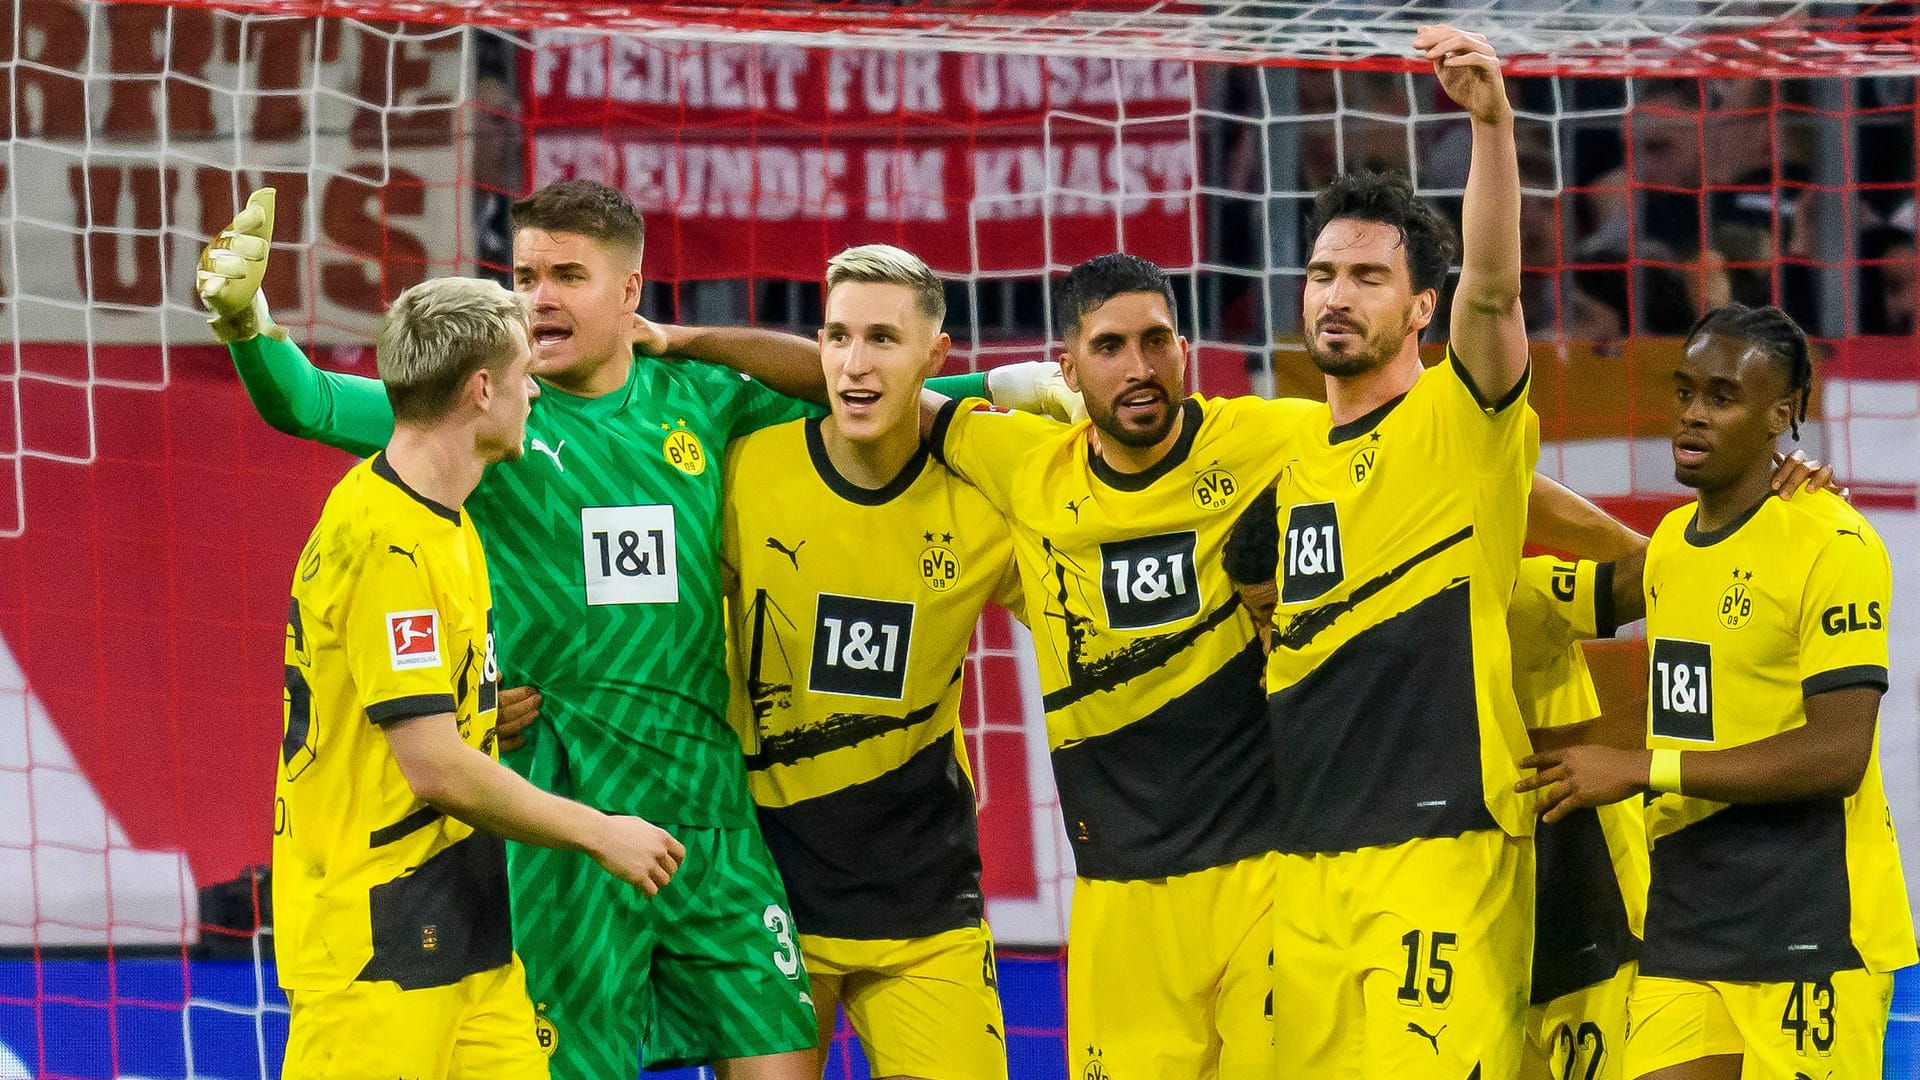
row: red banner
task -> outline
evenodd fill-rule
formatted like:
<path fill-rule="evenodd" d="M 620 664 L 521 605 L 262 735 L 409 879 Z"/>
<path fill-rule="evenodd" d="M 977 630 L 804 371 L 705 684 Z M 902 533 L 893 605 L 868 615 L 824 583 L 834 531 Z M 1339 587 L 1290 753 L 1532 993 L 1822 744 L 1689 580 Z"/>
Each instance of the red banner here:
<path fill-rule="evenodd" d="M 648 218 L 648 276 L 670 279 L 818 276 L 830 254 L 852 244 L 885 240 L 910 248 L 944 273 L 1037 272 L 1121 248 L 1175 267 L 1193 263 L 1196 168 L 1192 128 L 1193 71 L 1178 62 L 664 43 L 567 33 L 540 34 L 522 75 L 532 185 L 581 176 L 604 180 L 624 190 Z"/>

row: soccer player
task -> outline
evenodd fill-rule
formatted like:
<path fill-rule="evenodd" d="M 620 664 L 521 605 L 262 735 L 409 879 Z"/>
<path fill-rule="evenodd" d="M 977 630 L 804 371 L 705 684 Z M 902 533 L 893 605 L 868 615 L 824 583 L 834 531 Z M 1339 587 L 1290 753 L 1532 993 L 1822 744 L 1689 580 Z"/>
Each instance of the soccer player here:
<path fill-rule="evenodd" d="M 527 315 L 516 297 L 491 282 L 449 277 L 415 286 L 398 297 L 382 325 L 375 356 L 396 420 L 389 447 L 353 468 L 334 489 L 300 558 L 288 616 L 284 730 L 277 781 L 273 852 L 278 977 L 289 998 L 291 1021 L 283 1073 L 286 1077 L 543 1077 L 548 1074 L 520 964 L 512 953 L 503 838 L 584 853 L 649 896 L 671 880 L 684 850 L 668 833 L 635 817 L 615 817 L 541 791 L 493 759 L 499 668 L 487 565 L 465 502 L 490 464 L 520 457 L 532 394 Z"/>
<path fill-rule="evenodd" d="M 1876 731 L 1879 701 L 1886 687 L 1892 573 L 1886 549 L 1864 517 L 1828 493 L 1778 500 L 1767 481 L 1775 441 L 1802 420 L 1811 385 L 1811 348 L 1802 331 L 1779 309 L 1732 305 L 1710 312 L 1693 328 L 1674 378 L 1678 422 L 1672 442 L 1676 478 L 1700 497 L 1665 517 L 1649 543 L 1643 594 L 1651 656 L 1646 750 L 1577 746 L 1538 754 L 1523 763 L 1540 770 L 1518 787 L 1548 789 L 1547 820 L 1646 792 L 1652 874 L 1640 975 L 1632 992 L 1626 1076 L 1673 1080 L 1802 1075 L 1845 1080 L 1880 1076 L 1894 969 L 1916 962 L 1914 932 L 1879 768 Z"/>
<path fill-rule="evenodd" d="M 1521 555 L 1538 428 L 1526 399 L 1528 355 L 1520 298 L 1519 185 L 1512 117 L 1496 53 L 1480 35 L 1435 25 L 1419 29 L 1413 43 L 1471 122 L 1472 150 L 1462 207 L 1463 246 L 1445 363 L 1423 370 L 1418 335 L 1433 317 L 1454 248 L 1448 227 L 1400 178 L 1365 174 L 1340 177 L 1317 199 L 1303 302 L 1307 352 L 1326 377 L 1328 401 L 1289 433 L 1276 492 L 1281 552 L 1276 626 L 1266 676 L 1279 801 L 1274 1008 L 1290 1021 L 1276 1036 L 1275 1076 L 1511 1077 L 1519 1072 L 1534 918 L 1533 808 L 1512 790 L 1529 743 L 1514 697 L 1505 618 Z"/>
<path fill-rule="evenodd" d="M 1627 1025 L 1627 1000 L 1639 947 L 1647 878 L 1644 823 L 1636 803 L 1586 810 L 1538 831 L 1536 939 L 1521 1080 L 1592 1076 L 1597 1080 L 1620 1080 Z M 1580 641 L 1612 634 L 1616 563 L 1564 562 L 1544 556 L 1524 560 L 1508 613 L 1515 693 L 1529 731 L 1590 729 L 1600 707 Z M 1228 574 L 1269 644 L 1277 591 L 1274 574 L 1280 556 L 1274 493 L 1270 490 L 1251 500 L 1230 534 L 1223 556 Z M 1637 556 L 1629 552 L 1625 575 L 1637 572 Z M 1645 543 L 1621 525 L 1622 536 Z"/>
<path fill-rule="evenodd" d="M 734 581 L 729 601 L 733 721 L 742 736 L 761 827 L 789 893 L 819 1025 L 822 1066 L 838 1006 L 844 1006 L 876 1076 L 1005 1080 L 1008 1064 L 991 937 L 985 924 L 974 792 L 958 718 L 967 648 L 982 607 L 991 600 L 1020 611 L 1008 524 L 980 493 L 931 460 L 920 439 L 920 395 L 925 378 L 946 360 L 943 285 L 920 258 L 885 244 L 844 250 L 828 263 L 821 351 L 831 413 L 760 430 L 728 448 L 722 555 Z"/>
<path fill-rule="evenodd" d="M 629 1076 L 642 1056 L 649 1067 L 713 1061 L 724 1076 L 812 1077 L 815 1023 L 785 895 L 755 821 L 737 738 L 729 727 L 719 555 L 722 449 L 736 436 L 822 410 L 705 363 L 635 356 L 643 232 L 641 217 L 619 192 L 586 180 L 549 185 L 513 206 L 516 288 L 533 306 L 534 374 L 545 390 L 532 409 L 528 456 L 488 471 L 470 504 L 500 585 L 506 685 L 538 689 L 518 696 L 509 763 L 545 789 L 671 825 L 697 868 L 649 902 L 601 885 L 571 854 L 513 846 L 509 861 L 517 937 L 556 1074 L 564 1079 Z M 215 246 L 200 290 L 254 405 L 276 429 L 367 455 L 385 445 L 394 421 L 378 382 L 314 369 L 271 320 L 260 285 L 270 248 L 273 195 L 258 191 Z M 813 343 L 751 329 L 714 335 L 767 356 L 787 352 L 814 388 L 821 372 Z M 983 389 L 978 375 L 953 385 Z"/>

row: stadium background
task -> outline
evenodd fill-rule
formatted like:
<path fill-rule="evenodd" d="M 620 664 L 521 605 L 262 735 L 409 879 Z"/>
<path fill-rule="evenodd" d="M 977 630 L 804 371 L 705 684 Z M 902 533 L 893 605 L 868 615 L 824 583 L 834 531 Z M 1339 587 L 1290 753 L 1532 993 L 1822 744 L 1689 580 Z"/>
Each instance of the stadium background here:
<path fill-rule="evenodd" d="M 371 375 L 370 330 L 387 298 L 428 274 L 501 270 L 510 249 L 503 206 L 528 187 L 579 174 L 619 184 L 649 215 L 645 315 L 695 322 L 757 322 L 810 332 L 819 317 L 818 268 L 845 244 L 888 239 L 924 254 L 948 279 L 957 368 L 1047 356 L 1046 272 L 1119 246 L 1176 269 L 1182 324 L 1197 343 L 1192 385 L 1206 394 L 1316 392 L 1296 343 L 1300 226 L 1311 191 L 1340 167 L 1395 166 L 1445 205 L 1464 179 L 1465 125 L 1399 57 L 1413 23 L 1443 16 L 1493 32 L 1521 118 L 1528 309 L 1545 446 L 1540 466 L 1645 529 L 1680 499 L 1667 460 L 1664 372 L 1693 313 L 1724 298 L 1783 303 L 1824 342 L 1819 395 L 1802 444 L 1837 467 L 1894 552 L 1895 670 L 1881 725 L 1888 791 L 1905 834 L 1920 837 L 1920 689 L 1913 612 L 1920 611 L 1920 344 L 1915 322 L 1916 21 L 1910 5 L 1706 4 L 1616 0 L 1575 19 L 1530 2 L 1298 5 L 984 2 L 751 6 L 718 20 L 714 10 L 600 3 L 591 12 L 556 3 L 327 5 L 289 0 L 170 4 L 0 0 L 0 99 L 8 138 L 0 172 L 0 310 L 12 347 L 0 362 L 0 1076 L 274 1076 L 286 1021 L 249 882 L 267 854 L 282 626 L 291 561 L 346 457 L 271 432 L 254 415 L 190 304 L 192 258 L 254 185 L 281 189 L 274 308 L 325 367 Z M 1060 1075 L 1059 949 L 1071 868 L 1052 799 L 1033 673 L 1017 628 L 990 614 L 978 636 L 965 707 L 980 784 L 990 917 L 1013 953 L 1001 965 L 1017 1076 Z M 1609 707 L 1637 708 L 1645 656 L 1631 640 L 1594 651 Z M 1887 1075 L 1920 1075 L 1920 982 L 1902 982 Z"/>

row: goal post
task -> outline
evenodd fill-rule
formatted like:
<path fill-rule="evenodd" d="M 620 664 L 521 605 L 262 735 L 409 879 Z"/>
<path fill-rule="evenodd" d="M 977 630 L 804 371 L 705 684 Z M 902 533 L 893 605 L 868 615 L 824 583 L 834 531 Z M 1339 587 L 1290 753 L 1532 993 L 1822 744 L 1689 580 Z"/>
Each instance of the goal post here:
<path fill-rule="evenodd" d="M 566 3 L 556 0 L 0 0 L 0 100 L 8 137 L 0 174 L 0 564 L 0 1073 L 73 1076 L 274 1075 L 285 1022 L 265 940 L 249 941 L 250 903 L 208 892 L 268 860 L 287 583 L 295 555 L 347 457 L 272 432 L 254 414 L 191 297 L 198 250 L 258 185 L 279 188 L 279 229 L 268 290 L 278 320 L 327 368 L 371 376 L 373 328 L 387 301 L 427 276 L 508 270 L 507 202 L 535 186 L 578 175 L 615 184 L 646 214 L 644 314 L 693 322 L 749 321 L 813 333 L 825 258 L 849 244 L 891 241 L 923 255 L 947 282 L 956 370 L 1057 355 L 1049 280 L 1082 259 L 1117 248 L 1155 259 L 1174 276 L 1192 389 L 1211 395 L 1317 392 L 1297 340 L 1306 218 L 1316 189 L 1349 168 L 1404 169 L 1421 193 L 1456 214 L 1467 162 L 1467 127 L 1408 49 L 1415 25 L 1443 20 L 1488 33 L 1507 59 L 1523 172 L 1524 291 L 1543 441 L 1540 467 L 1646 529 L 1681 497 L 1666 456 L 1666 375 L 1692 317 L 1726 299 L 1785 305 L 1819 340 L 1818 396 L 1801 444 L 1836 466 L 1903 566 L 1920 566 L 1920 322 L 1916 321 L 1920 20 L 1909 5 L 1866 3 L 1493 0 L 1372 5 L 1183 0 Z M 1029 638 L 993 611 L 976 634 L 962 704 L 980 801 L 990 918 L 1000 942 L 1054 953 L 1063 941 L 1074 868 L 1059 815 Z M 1898 823 L 1920 836 L 1920 691 L 1908 670 L 1885 699 L 1884 756 Z M 1632 695 L 1642 662 L 1630 641 L 1595 657 L 1608 694 Z M 1895 607 L 1920 613 L 1920 582 L 1904 575 Z M 1920 649 L 1908 616 L 1895 652 Z M 205 959 L 237 942 L 241 961 Z"/>

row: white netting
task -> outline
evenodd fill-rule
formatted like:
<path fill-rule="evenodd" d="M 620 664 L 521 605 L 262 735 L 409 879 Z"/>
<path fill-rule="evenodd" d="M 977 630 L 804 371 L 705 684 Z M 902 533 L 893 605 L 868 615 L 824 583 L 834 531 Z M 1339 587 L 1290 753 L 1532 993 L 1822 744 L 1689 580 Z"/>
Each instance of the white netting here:
<path fill-rule="evenodd" d="M 1882 6 L 1619 1 L 1414 4 L 653 4 L 280 2 L 159 5 L 0 0 L 8 114 L 0 268 L 12 353 L 0 375 L 0 948 L 191 941 L 199 890 L 266 859 L 285 594 L 292 558 L 345 459 L 272 434 L 255 418 L 189 300 L 193 255 L 255 185 L 281 189 L 273 309 L 327 365 L 362 373 L 377 310 L 425 275 L 500 266 L 502 199 L 561 176 L 588 175 L 619 186 L 649 214 L 647 313 L 699 322 L 760 321 L 812 333 L 824 256 L 846 243 L 888 239 L 925 253 L 951 282 L 949 323 L 962 364 L 984 366 L 1052 353 L 1047 276 L 1115 246 L 1150 255 L 1175 273 L 1199 391 L 1312 390 L 1293 349 L 1305 211 L 1316 188 L 1343 168 L 1398 166 L 1445 206 L 1464 182 L 1465 125 L 1401 59 L 1413 23 L 1443 19 L 1489 26 L 1514 65 L 1526 195 L 1527 295 L 1548 470 L 1645 524 L 1674 494 L 1661 454 L 1660 347 L 1637 336 L 1668 331 L 1719 292 L 1787 303 L 1836 347 L 1810 442 L 1888 506 L 1910 499 L 1920 448 L 1912 331 L 1913 28 Z M 50 1021 L 49 991 L 14 979 L 0 956 L 0 1039 L 36 1073 L 273 1076 L 284 1026 L 266 966 L 150 994 L 106 986 L 100 1009 Z M 982 801 L 992 914 L 1002 942 L 1061 941 L 1071 878 L 1026 638 L 990 615 L 968 673 L 969 733 Z M 1736 72 L 1743 63 L 1779 73 L 1872 69 L 1884 79 L 1621 81 L 1594 71 Z M 102 1026 L 109 1066 L 30 1061 L 35 1033 Z M 178 1012 L 170 1050 L 107 1019 L 131 996 Z M 1889 697 L 1885 761 L 1912 763 L 1913 685 Z M 1920 557 L 1920 530 L 1909 515 L 1881 522 L 1898 560 Z M 1897 814 L 1912 825 L 1914 782 L 1893 777 Z"/>

